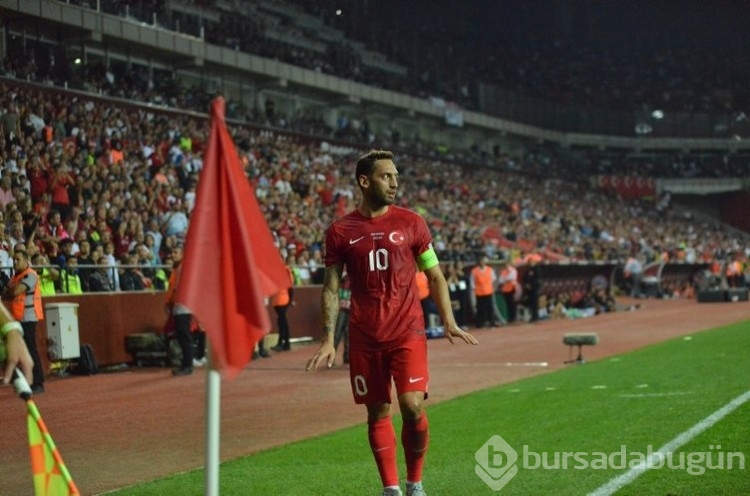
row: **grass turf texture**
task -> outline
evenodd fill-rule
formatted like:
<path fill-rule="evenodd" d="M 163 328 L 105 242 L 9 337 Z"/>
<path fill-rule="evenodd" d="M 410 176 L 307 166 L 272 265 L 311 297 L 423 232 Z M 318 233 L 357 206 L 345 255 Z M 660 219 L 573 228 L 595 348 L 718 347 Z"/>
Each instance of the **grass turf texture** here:
<path fill-rule="evenodd" d="M 475 473 L 475 453 L 493 435 L 501 435 L 519 454 L 518 473 L 498 494 L 508 495 L 551 494 L 558 495 L 586 495 L 627 469 L 576 469 L 571 458 L 567 469 L 525 469 L 538 460 L 523 461 L 523 446 L 527 445 L 530 452 L 547 453 L 547 463 L 554 464 L 554 452 L 616 453 L 626 446 L 626 453 L 654 451 L 750 389 L 749 321 L 692 335 L 691 339 L 680 338 L 633 352 L 479 392 L 428 407 L 432 439 L 425 471 L 425 487 L 430 495 L 470 495 L 495 494 Z M 379 494 L 379 481 L 363 425 L 223 463 L 220 469 L 220 489 L 223 496 L 241 496 L 253 494 L 310 495 Z M 750 466 L 742 470 L 735 464 L 734 470 L 707 470 L 701 475 L 691 475 L 684 469 L 651 469 L 615 494 L 624 495 L 750 494 Z M 750 460 L 750 402 L 745 404 L 681 448 L 678 452 L 712 452 L 716 461 L 719 451 L 744 453 L 746 465 Z M 109 493 L 116 496 L 199 495 L 203 490 L 203 470 L 197 470 Z M 399 452 L 400 472 L 404 477 L 403 454 Z M 401 419 L 395 419 L 398 438 Z M 708 447 L 722 445 L 720 450 Z"/>

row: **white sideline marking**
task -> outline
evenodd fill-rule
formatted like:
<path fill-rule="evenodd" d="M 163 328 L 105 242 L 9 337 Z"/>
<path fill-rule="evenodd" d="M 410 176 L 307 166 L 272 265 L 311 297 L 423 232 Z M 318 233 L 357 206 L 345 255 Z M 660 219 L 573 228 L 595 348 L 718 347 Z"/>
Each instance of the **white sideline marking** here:
<path fill-rule="evenodd" d="M 631 483 L 639 476 L 653 466 L 656 460 L 663 460 L 668 453 L 675 451 L 714 425 L 750 399 L 750 391 L 747 391 L 676 437 L 663 446 L 657 451 L 652 454 L 645 462 L 612 479 L 594 491 L 589 493 L 588 496 L 610 496 L 623 487 Z"/>
<path fill-rule="evenodd" d="M 522 367 L 548 367 L 548 362 L 499 362 L 501 363 L 493 362 L 485 362 L 483 363 L 455 363 L 441 366 L 444 367 L 455 367 L 459 368 L 468 367 L 496 367 L 500 366 L 515 367 L 513 366 Z"/>
<path fill-rule="evenodd" d="M 511 367 L 515 366 L 526 367 L 547 367 L 549 362 L 506 362 L 499 365 Z"/>
<path fill-rule="evenodd" d="M 653 398 L 660 397 L 681 396 L 693 394 L 693 392 L 675 392 L 653 393 L 640 393 L 624 394 L 620 394 L 619 397 L 626 398 Z"/>

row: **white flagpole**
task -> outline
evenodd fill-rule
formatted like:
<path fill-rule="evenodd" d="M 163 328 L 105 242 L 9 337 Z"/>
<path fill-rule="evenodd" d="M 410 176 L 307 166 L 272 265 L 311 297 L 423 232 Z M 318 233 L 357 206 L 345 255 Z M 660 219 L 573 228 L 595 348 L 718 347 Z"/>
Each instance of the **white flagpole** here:
<path fill-rule="evenodd" d="M 205 496 L 219 496 L 219 469 L 220 435 L 220 403 L 221 373 L 213 368 L 211 353 L 207 353 L 208 357 L 207 372 L 206 399 L 206 443 L 205 450 L 206 462 L 204 471 L 205 473 Z"/>

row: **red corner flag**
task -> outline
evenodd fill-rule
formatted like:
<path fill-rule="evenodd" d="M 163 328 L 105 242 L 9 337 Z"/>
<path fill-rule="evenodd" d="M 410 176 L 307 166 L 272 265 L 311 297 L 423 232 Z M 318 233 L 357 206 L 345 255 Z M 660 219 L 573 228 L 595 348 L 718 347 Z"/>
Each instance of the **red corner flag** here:
<path fill-rule="evenodd" d="M 272 235 L 241 165 L 237 152 L 225 124 L 225 101 L 220 97 L 212 101 L 210 135 L 204 155 L 204 167 L 200 177 L 195 204 L 187 235 L 181 275 L 175 300 L 187 306 L 201 325 L 205 328 L 216 370 L 225 370 L 231 378 L 249 362 L 255 345 L 271 328 L 263 298 L 289 286 L 289 274 L 273 241 Z"/>

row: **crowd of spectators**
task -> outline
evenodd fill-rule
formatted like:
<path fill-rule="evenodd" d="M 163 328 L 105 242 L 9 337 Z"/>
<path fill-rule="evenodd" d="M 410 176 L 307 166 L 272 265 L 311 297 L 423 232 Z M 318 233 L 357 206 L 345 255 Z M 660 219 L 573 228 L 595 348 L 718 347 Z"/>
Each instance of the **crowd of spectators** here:
<path fill-rule="evenodd" d="M 639 178 L 670 179 L 742 179 L 750 176 L 750 154 L 745 151 L 712 150 L 702 151 L 668 151 L 656 152 L 607 149 L 565 150 L 555 147 L 529 145 L 526 152 L 531 157 L 530 161 L 545 165 L 541 168 L 533 169 L 531 173 L 551 177 L 575 177 L 583 180 L 602 175 Z M 520 165 L 505 162 L 504 166 L 509 170 L 521 171 Z"/>
<path fill-rule="evenodd" d="M 202 117 L 90 100 L 52 89 L 0 84 L 0 169 L 1 213 L 5 228 L 0 231 L 0 257 L 5 259 L 19 242 L 32 254 L 42 254 L 50 264 L 67 269 L 66 253 L 89 272 L 81 280 L 84 291 L 93 289 L 88 282 L 99 278 L 97 288 L 119 290 L 127 279 L 129 288 L 163 288 L 173 247 L 181 243 L 186 233 L 202 162 L 202 151 L 207 139 L 207 121 Z M 583 260 L 621 260 L 637 252 L 650 260 L 670 258 L 704 262 L 746 250 L 743 242 L 716 225 L 691 219 L 661 202 L 627 201 L 600 193 L 582 183 L 509 172 L 456 166 L 442 161 L 400 154 L 397 159 L 403 179 L 398 201 L 423 214 L 435 237 L 435 246 L 442 259 L 472 262 L 483 253 L 495 260 L 507 256 L 509 250 L 544 252 L 554 259 Z M 358 193 L 352 177 L 353 163 L 360 150 L 335 148 L 323 142 L 301 141 L 291 135 L 244 126 L 232 126 L 232 132 L 247 173 L 284 258 L 300 268 L 300 277 L 310 282 L 319 281 L 323 232 L 333 219 L 355 207 Z M 525 168 L 540 167 L 532 162 L 519 164 Z"/>
<path fill-rule="evenodd" d="M 325 20 L 327 24 L 344 30 L 351 39 L 360 41 L 409 68 L 408 83 L 412 93 L 445 97 L 471 108 L 479 107 L 474 84 L 479 81 L 546 100 L 588 108 L 617 109 L 629 111 L 648 109 L 683 112 L 723 112 L 747 108 L 750 96 L 744 81 L 750 71 L 750 66 L 733 45 L 729 47 L 712 42 L 701 43 L 701 32 L 693 27 L 687 40 L 664 40 L 658 44 L 639 44 L 634 41 L 629 44 L 582 43 L 529 25 L 521 39 L 503 30 L 503 20 L 491 16 L 502 16 L 502 9 L 476 3 L 453 9 L 436 7 L 429 15 L 443 17 L 433 22 L 414 22 L 427 16 L 426 12 L 401 6 L 397 2 L 386 4 L 365 2 L 337 16 L 342 3 L 332 0 L 289 0 L 290 4 Z M 404 15 L 392 15 L 395 8 Z M 472 8 L 479 12 L 470 17 Z"/>
<path fill-rule="evenodd" d="M 478 147 L 444 150 L 439 143 L 409 140 L 394 133 L 374 133 L 366 118 L 341 118 L 334 128 L 325 123 L 321 115 L 312 110 L 303 109 L 291 117 L 275 108 L 272 99 L 267 100 L 265 108 L 248 108 L 229 99 L 227 103 L 227 117 L 235 120 L 357 145 L 379 143 L 393 149 L 414 155 L 475 165 L 487 165 L 506 170 L 550 177 L 574 177 L 584 180 L 593 175 L 610 174 L 625 176 L 665 178 L 742 178 L 750 175 L 750 156 L 744 153 L 717 152 L 700 154 L 667 153 L 639 154 L 592 149 L 569 156 L 562 156 L 552 147 L 529 148 L 528 157 L 523 165 L 500 152 L 490 153 Z M 81 67 L 76 87 L 92 94 L 180 109 L 204 112 L 215 92 L 211 87 L 196 85 L 186 86 L 170 71 L 155 69 L 149 72 L 145 67 L 134 64 L 127 68 L 124 64 L 103 65 L 97 61 Z M 41 70 L 34 62 L 33 53 L 10 53 L 0 68 L 0 74 L 20 79 L 61 84 L 52 72 Z"/>
<path fill-rule="evenodd" d="M 437 96 L 454 101 L 469 109 L 480 109 L 478 82 L 492 84 L 504 89 L 558 103 L 586 108 L 632 111 L 659 109 L 668 112 L 729 112 L 746 109 L 750 103 L 750 93 L 744 83 L 750 73 L 750 66 L 740 52 L 724 45 L 698 43 L 699 33 L 694 33 L 692 43 L 633 44 L 625 48 L 611 44 L 583 43 L 530 28 L 522 41 L 489 26 L 467 27 L 463 22 L 451 22 L 449 11 L 437 22 L 414 22 L 413 10 L 391 3 L 389 8 L 401 10 L 404 15 L 393 15 L 379 2 L 362 2 L 351 8 L 331 0 L 293 0 L 275 3 L 312 15 L 345 34 L 343 39 L 326 39 L 319 37 L 314 28 L 294 23 L 293 17 L 258 8 L 262 2 L 230 2 L 231 11 L 221 10 L 214 1 L 184 0 L 196 12 L 213 12 L 220 20 L 186 14 L 182 9 L 168 9 L 164 2 L 100 0 L 103 12 L 126 15 L 149 22 L 156 18 L 160 26 L 194 34 L 202 22 L 206 41 L 364 83 L 422 97 Z M 405 75 L 365 65 L 356 43 L 383 54 L 392 62 L 408 69 Z M 306 41 L 325 44 L 325 49 L 312 49 Z M 298 39 L 296 43 L 285 41 L 271 32 Z M 79 4 L 94 8 L 96 1 L 77 0 Z M 488 8 L 487 16 L 497 12 Z"/>
<path fill-rule="evenodd" d="M 688 110 L 688 103 L 702 107 L 694 110 L 732 110 L 746 107 L 745 87 L 735 88 L 745 64 L 731 64 L 721 49 L 705 54 L 691 50 L 692 65 L 679 63 L 684 56 L 660 53 L 638 54 L 637 63 L 620 64 L 617 57 L 592 53 L 605 47 L 570 47 L 564 42 L 539 41 L 522 45 L 506 40 L 499 44 L 484 44 L 455 46 L 473 38 L 448 36 L 445 26 L 409 26 L 409 36 L 366 37 L 367 44 L 391 43 L 393 60 L 399 59 L 398 49 L 408 45 L 411 52 L 407 65 L 413 69 L 405 78 L 362 66 L 347 41 L 329 41 L 323 54 L 267 35 L 268 28 L 303 36 L 313 36 L 283 16 L 274 16 L 250 3 L 227 14 L 210 1 L 184 0 L 193 10 L 217 12 L 221 19 L 219 23 L 205 19 L 207 41 L 234 47 L 252 53 L 379 86 L 424 96 L 443 93 L 431 90 L 437 84 L 455 87 L 451 94 L 471 107 L 469 86 L 456 80 L 490 80 L 497 71 L 508 81 L 494 81 L 525 94 L 546 95 L 562 103 L 573 103 L 586 107 L 616 107 L 620 104 L 597 93 L 606 90 L 633 107 L 648 107 L 656 94 L 672 103 L 659 101 L 660 108 Z M 9 50 L 0 72 L 11 77 L 78 88 L 97 94 L 204 112 L 217 87 L 184 84 L 171 71 L 112 61 L 109 67 L 98 61 L 72 66 L 68 60 L 54 60 L 54 51 L 39 49 L 28 39 L 25 50 Z M 416 156 L 427 156 L 518 171 L 519 167 L 512 160 L 476 147 L 442 154 L 439 143 L 401 137 L 396 133 L 377 136 L 370 128 L 366 118 L 345 119 L 334 126 L 327 125 L 320 114 L 307 108 L 289 116 L 275 108 L 269 97 L 264 108 L 249 108 L 230 99 L 227 104 L 228 118 L 359 144 L 376 142 Z M 661 177 L 746 177 L 750 169 L 750 158 L 746 154 L 710 153 L 705 155 L 661 154 L 650 157 L 617 155 L 590 150 L 585 157 L 560 157 L 550 152 L 543 160 L 552 160 L 554 167 L 547 167 L 535 156 L 526 161 L 531 172 L 549 176 L 585 178 L 597 174 Z M 368 19 L 367 10 L 336 17 L 333 2 L 318 0 L 297 6 L 344 30 L 352 40 L 373 30 L 356 30 L 351 25 Z M 122 15 L 151 10 L 161 19 L 188 15 L 178 9 L 168 9 L 165 2 L 128 2 L 105 0 L 98 3 L 104 12 Z M 448 71 L 431 48 L 430 36 L 438 36 L 454 61 Z M 672 74 L 667 83 L 686 87 L 679 90 L 660 89 L 659 74 Z M 643 72 L 645 77 L 621 77 L 624 70 Z M 440 72 L 418 69 L 420 63 L 442 68 Z M 537 78 L 568 88 L 564 90 L 531 80 Z M 400 34 L 401 24 L 396 19 L 388 29 Z M 98 4 L 81 0 L 72 3 L 93 8 Z M 385 46 L 372 46 L 388 53 Z M 681 69 L 691 76 L 680 77 Z M 734 88 L 730 91 L 720 89 L 728 85 Z M 571 101 L 584 95 L 585 101 Z M 489 46 L 493 53 L 482 53 Z"/>

